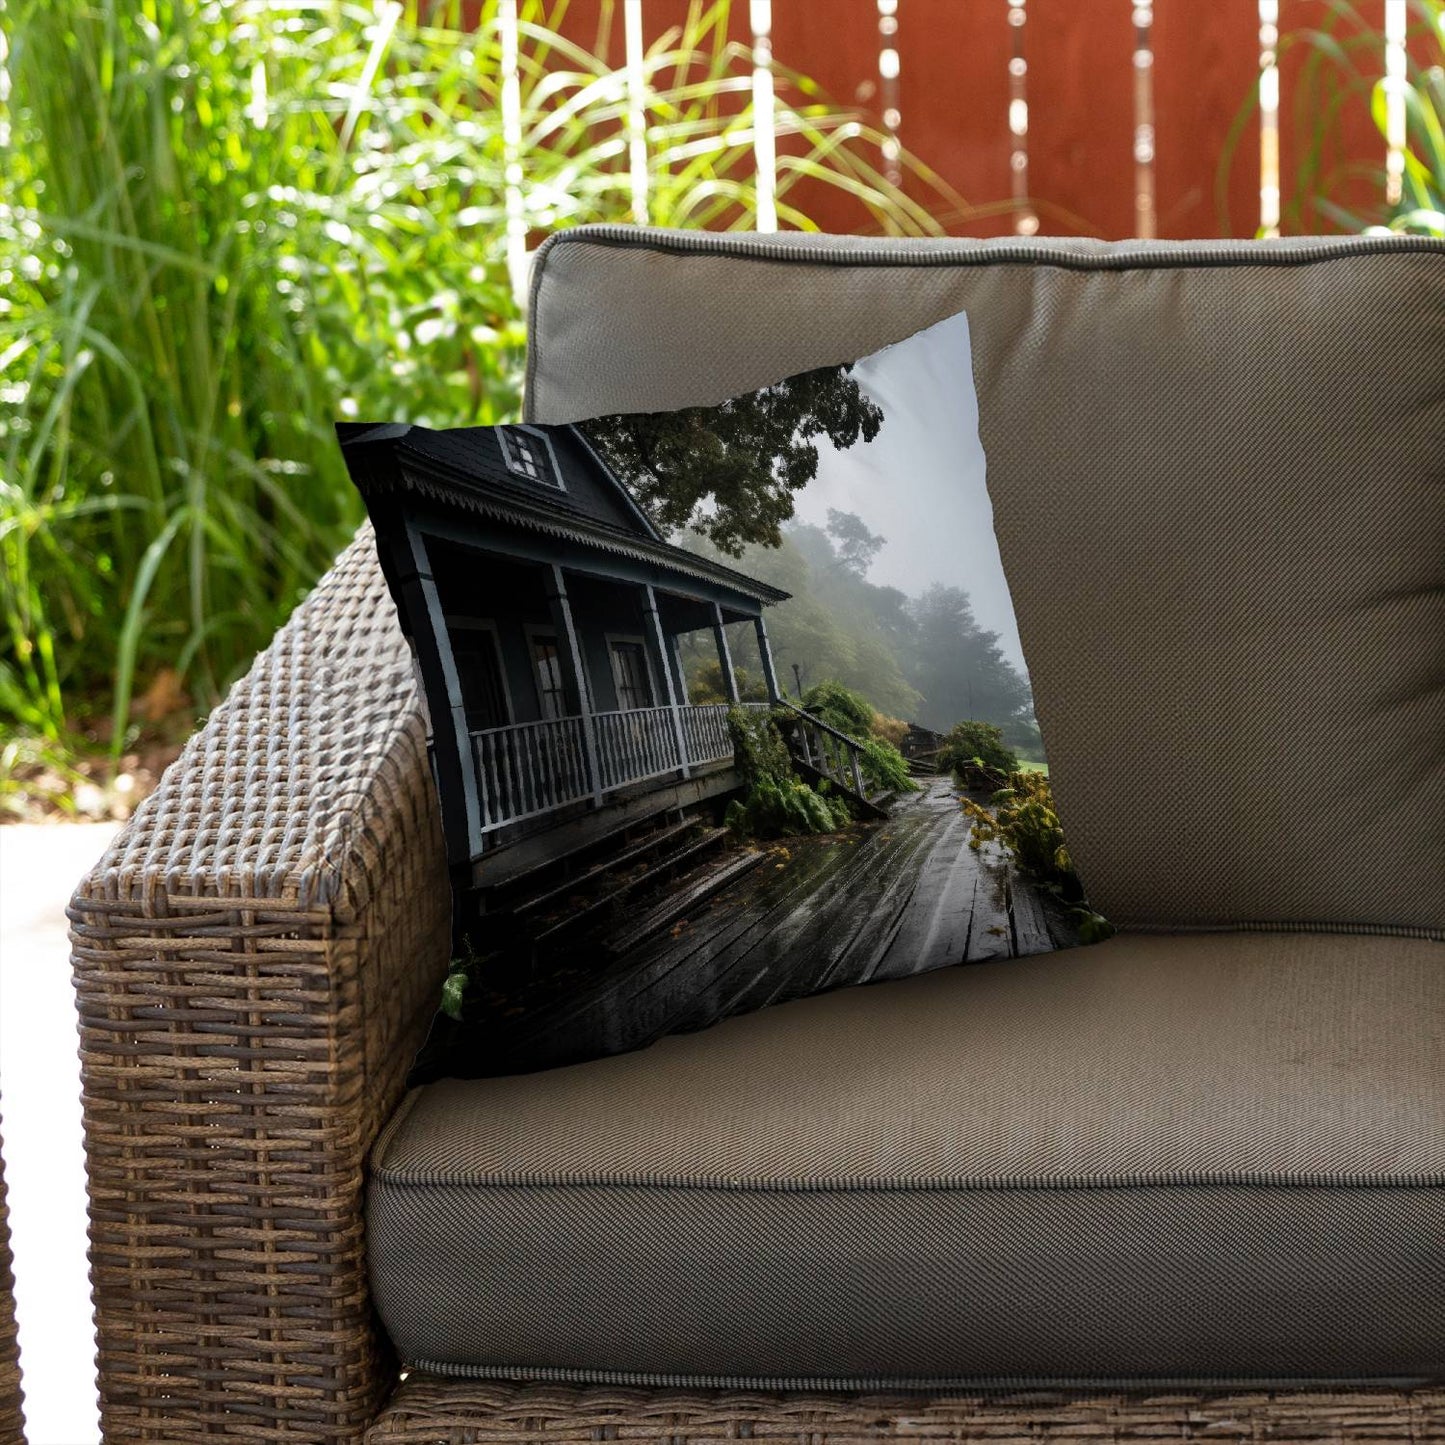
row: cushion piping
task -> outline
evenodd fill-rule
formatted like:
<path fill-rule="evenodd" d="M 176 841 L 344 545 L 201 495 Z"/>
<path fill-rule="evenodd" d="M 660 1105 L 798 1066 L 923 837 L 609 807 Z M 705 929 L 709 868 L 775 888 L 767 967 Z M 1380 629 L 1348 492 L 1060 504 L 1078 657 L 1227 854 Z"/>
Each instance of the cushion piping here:
<path fill-rule="evenodd" d="M 1049 1376 L 841 1377 L 770 1377 L 651 1373 L 526 1366 L 474 1366 L 418 1359 L 406 1362 L 411 1370 L 460 1379 L 507 1379 L 553 1383 L 652 1388 L 688 1388 L 740 1390 L 856 1392 L 889 1391 L 956 1391 L 963 1393 L 984 1390 L 1055 1389 L 1098 1391 L 1171 1389 L 1334 1390 L 1345 1388 L 1411 1389 L 1433 1386 L 1443 1378 L 1437 1375 L 1329 1377 L 1186 1376 L 1105 1377 Z"/>

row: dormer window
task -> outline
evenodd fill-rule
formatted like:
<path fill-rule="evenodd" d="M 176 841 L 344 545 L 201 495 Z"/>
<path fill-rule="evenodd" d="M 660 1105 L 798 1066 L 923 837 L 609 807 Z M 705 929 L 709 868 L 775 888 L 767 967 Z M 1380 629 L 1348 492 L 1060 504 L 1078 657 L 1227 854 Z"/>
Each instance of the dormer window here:
<path fill-rule="evenodd" d="M 511 474 L 530 482 L 561 489 L 562 484 L 551 445 L 545 436 L 528 428 L 510 426 L 497 428 L 504 460 Z"/>

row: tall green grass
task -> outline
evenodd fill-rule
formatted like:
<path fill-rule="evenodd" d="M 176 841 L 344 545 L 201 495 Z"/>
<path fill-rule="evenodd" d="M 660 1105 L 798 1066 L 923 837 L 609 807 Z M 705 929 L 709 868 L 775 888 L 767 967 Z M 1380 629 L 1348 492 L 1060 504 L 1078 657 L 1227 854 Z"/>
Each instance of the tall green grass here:
<path fill-rule="evenodd" d="M 1386 229 L 1445 237 L 1445 0 L 1409 0 L 1410 64 L 1400 91 L 1405 107 L 1407 131 L 1402 196 L 1393 205 L 1387 196 L 1386 151 L 1390 82 L 1383 77 L 1386 42 L 1378 4 L 1368 7 L 1349 0 L 1323 0 L 1317 24 L 1284 30 L 1278 47 L 1282 65 L 1294 62 L 1279 121 L 1294 160 L 1282 184 L 1281 231 L 1286 234 Z M 1229 234 L 1228 180 L 1242 145 L 1248 145 L 1258 114 L 1258 84 L 1241 103 L 1220 161 L 1216 192 L 1222 231 Z M 1372 119 L 1381 139 L 1377 154 L 1366 159 L 1341 144 L 1341 131 L 1350 115 Z"/>
<path fill-rule="evenodd" d="M 523 330 L 505 251 L 507 164 L 521 165 L 521 221 L 532 238 L 561 225 L 631 218 L 624 80 L 607 61 L 559 35 L 563 1 L 521 0 L 521 144 L 504 142 L 496 0 L 463 32 L 459 4 L 344 0 L 10 0 L 0 14 L 7 46 L 0 226 L 0 668 L 0 776 L 21 738 L 66 757 L 84 728 L 124 750 L 136 693 L 169 669 L 203 711 L 242 670 L 349 537 L 361 515 L 331 438 L 337 416 L 398 417 L 440 425 L 483 424 L 518 413 Z M 652 47 L 646 62 L 649 219 L 662 225 L 747 226 L 754 214 L 747 47 L 730 38 L 731 4 L 696 0 L 685 24 Z M 804 179 L 855 195 L 881 231 L 936 231 L 931 212 L 960 204 L 913 163 L 906 194 L 875 165 L 881 136 L 788 72 L 780 72 L 779 214 L 785 226 L 810 224 L 795 198 Z"/>

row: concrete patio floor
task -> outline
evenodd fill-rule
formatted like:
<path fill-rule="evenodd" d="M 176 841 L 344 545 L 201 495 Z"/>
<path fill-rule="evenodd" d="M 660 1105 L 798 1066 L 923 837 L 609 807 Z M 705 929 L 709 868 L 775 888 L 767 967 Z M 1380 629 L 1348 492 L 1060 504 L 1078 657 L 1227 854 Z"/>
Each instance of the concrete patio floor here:
<path fill-rule="evenodd" d="M 99 856 L 118 828 L 116 824 L 0 825 L 0 1093 L 28 1445 L 97 1445 L 100 1439 L 94 1380 L 94 1342 L 89 1293 L 77 1029 L 72 997 L 65 907 L 75 884 Z"/>

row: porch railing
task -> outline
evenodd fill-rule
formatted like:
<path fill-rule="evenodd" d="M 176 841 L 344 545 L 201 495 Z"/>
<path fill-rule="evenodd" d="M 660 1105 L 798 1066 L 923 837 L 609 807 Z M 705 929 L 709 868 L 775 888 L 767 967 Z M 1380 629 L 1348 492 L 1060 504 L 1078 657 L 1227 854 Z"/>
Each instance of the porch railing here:
<path fill-rule="evenodd" d="M 794 745 L 801 760 L 822 776 L 865 801 L 869 801 L 862 765 L 862 749 L 858 740 L 824 722 L 820 719 L 784 701 L 781 706 L 786 710 L 788 725 L 785 730 L 792 730 Z"/>
<path fill-rule="evenodd" d="M 584 739 L 584 719 L 578 716 L 512 725 L 471 734 L 478 775 L 483 834 L 625 786 L 683 772 L 678 743 L 679 725 L 687 766 L 707 765 L 733 756 L 726 703 L 607 711 L 592 716 L 598 775 L 595 788 Z"/>
<path fill-rule="evenodd" d="M 478 775 L 483 832 L 557 809 L 592 795 L 593 789 L 586 758 L 581 717 L 568 717 L 507 726 L 471 734 Z"/>
<path fill-rule="evenodd" d="M 680 765 L 677 735 L 671 708 L 643 708 L 595 714 L 594 720 L 601 788 L 605 791 L 675 771 Z"/>

